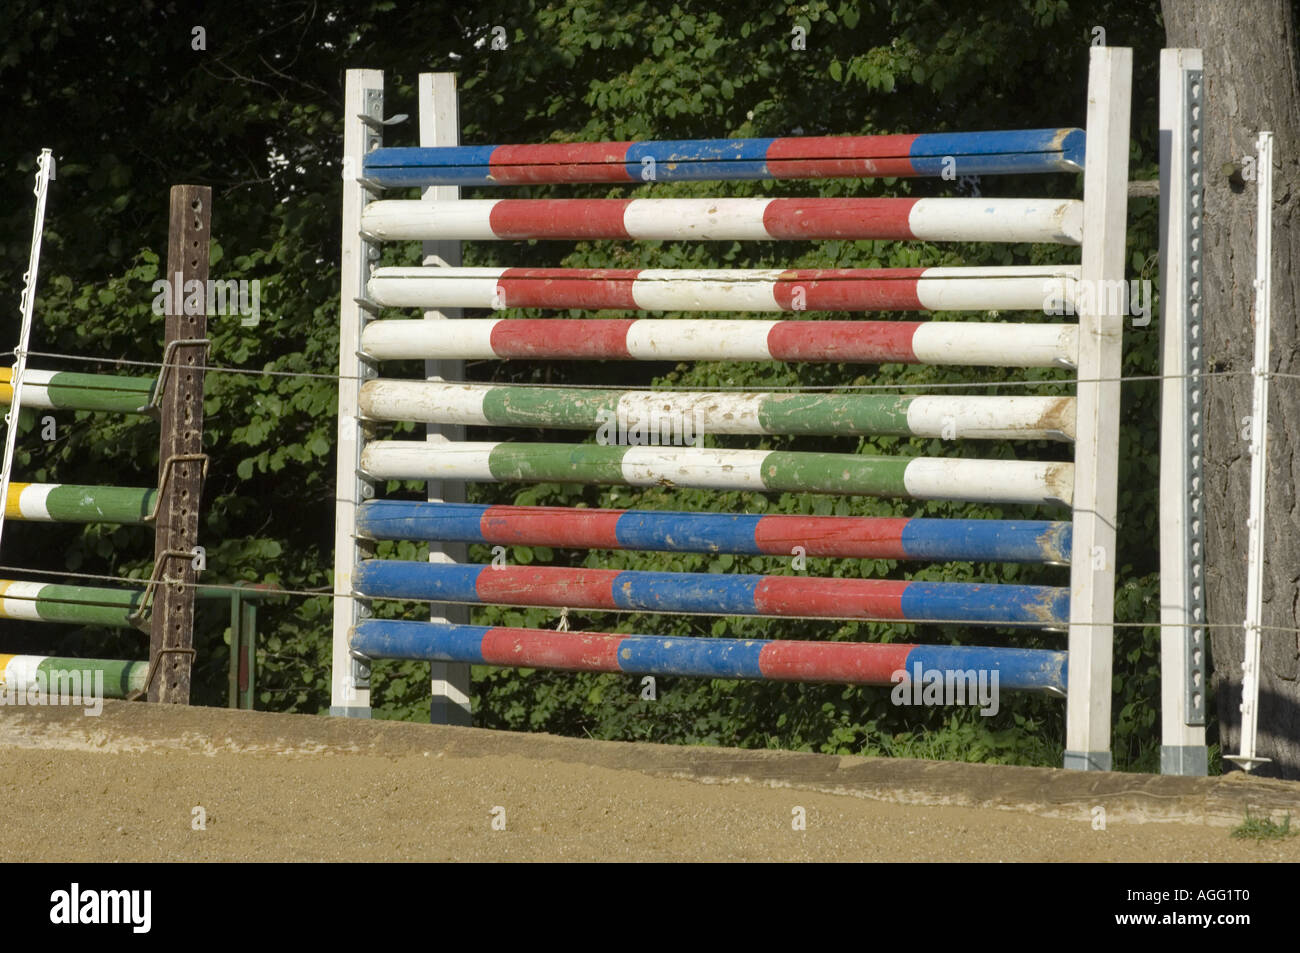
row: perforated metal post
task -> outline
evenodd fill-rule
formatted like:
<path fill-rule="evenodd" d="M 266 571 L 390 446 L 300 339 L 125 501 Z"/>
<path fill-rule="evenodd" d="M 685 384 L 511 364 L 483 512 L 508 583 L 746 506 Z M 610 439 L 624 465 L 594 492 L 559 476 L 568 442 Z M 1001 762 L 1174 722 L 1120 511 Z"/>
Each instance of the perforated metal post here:
<path fill-rule="evenodd" d="M 1208 774 L 1208 752 L 1205 739 L 1207 666 L 1204 581 L 1203 398 L 1203 317 L 1202 301 L 1203 147 L 1202 132 L 1204 92 L 1201 51 L 1192 49 L 1162 50 L 1160 102 L 1161 418 L 1160 470 L 1162 773 L 1199 776 Z"/>
<path fill-rule="evenodd" d="M 155 533 L 155 576 L 158 580 L 150 625 L 150 661 L 157 670 L 149 685 L 149 701 L 188 705 L 193 657 L 194 589 L 197 573 L 192 560 L 198 542 L 199 510 L 206 461 L 202 454 L 204 370 L 206 351 L 206 321 L 212 201 L 209 187 L 182 185 L 171 188 L 170 222 L 167 281 L 174 283 L 165 328 L 171 366 L 167 386 L 161 397 L 159 487 Z M 201 307 L 190 307 L 192 282 L 206 290 L 198 295 Z"/>

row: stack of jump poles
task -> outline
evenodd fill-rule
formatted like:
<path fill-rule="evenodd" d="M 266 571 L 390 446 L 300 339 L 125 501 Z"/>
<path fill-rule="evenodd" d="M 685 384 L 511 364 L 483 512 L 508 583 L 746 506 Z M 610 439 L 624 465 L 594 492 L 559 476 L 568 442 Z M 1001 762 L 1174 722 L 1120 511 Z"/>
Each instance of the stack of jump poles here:
<path fill-rule="evenodd" d="M 1086 128 L 949 134 L 459 147 L 453 77 L 421 76 L 421 148 L 383 147 L 383 79 L 379 71 L 348 71 L 346 106 L 333 712 L 368 715 L 370 661 L 385 658 L 640 674 L 878 684 L 913 668 L 997 671 L 1001 688 L 1067 695 L 1067 767 L 1108 770 L 1120 348 L 1123 303 L 1079 289 L 1108 287 L 1123 278 L 1131 50 L 1093 48 Z M 1078 374 L 1073 397 L 678 392 L 479 384 L 465 381 L 457 361 L 510 359 L 764 361 L 1070 368 Z M 863 239 L 1056 243 L 1081 247 L 1079 265 L 947 268 L 730 271 L 457 267 L 459 240 L 594 239 L 637 240 Z M 626 635 L 467 625 L 442 615 L 429 622 L 374 619 L 367 606 L 375 599 L 728 615 L 950 622 L 1069 631 L 1067 650 Z M 1006 503 L 1072 511 L 1071 521 L 778 516 L 469 505 L 449 501 L 449 489 L 462 481 L 563 482 Z M 782 555 L 801 545 L 811 557 L 1070 563 L 1070 587 L 462 564 L 449 553 L 466 543 Z M 459 187 L 646 181 L 1016 175 L 1083 172 L 1083 199 L 458 199 Z M 464 441 L 453 428 L 492 426 L 593 430 L 610 417 L 650 426 L 660 416 L 700 420 L 706 433 L 935 436 L 977 440 L 1057 440 L 1073 444 L 1074 462 L 555 443 Z M 803 312 L 1044 311 L 1048 300 L 1078 302 L 1078 321 L 1065 322 L 821 320 Z M 800 313 L 797 320 L 459 317 L 462 308 Z M 371 559 L 373 540 L 427 540 L 437 552 L 428 562 Z M 381 241 L 426 241 L 425 267 L 376 267 Z M 376 485 L 389 480 L 431 480 L 428 502 L 373 499 Z M 370 439 L 376 421 L 422 421 L 432 428 L 425 441 Z M 429 380 L 384 379 L 383 361 L 428 360 Z M 379 319 L 383 308 L 431 309 L 423 321 Z M 427 188 L 422 200 L 382 199 L 385 189 Z"/>

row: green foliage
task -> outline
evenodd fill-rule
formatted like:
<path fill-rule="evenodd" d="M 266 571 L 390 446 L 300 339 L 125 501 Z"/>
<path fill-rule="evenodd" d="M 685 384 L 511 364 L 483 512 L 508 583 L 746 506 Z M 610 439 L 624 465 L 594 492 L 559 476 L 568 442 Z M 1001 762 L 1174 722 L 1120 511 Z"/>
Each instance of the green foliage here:
<path fill-rule="evenodd" d="M 250 328 L 229 317 L 211 321 L 211 362 L 231 371 L 207 375 L 205 447 L 212 456 L 200 537 L 208 552 L 207 580 L 269 582 L 317 595 L 296 596 L 262 608 L 258 706 L 313 713 L 328 706 L 330 641 L 342 70 L 363 65 L 386 70 L 388 114 L 413 111 L 418 72 L 458 71 L 464 143 L 832 135 L 1083 125 L 1090 28 L 1103 23 L 1110 43 L 1136 46 L 1133 178 L 1151 178 L 1156 163 L 1155 66 L 1162 37 L 1156 2 L 998 0 L 962 6 L 928 0 L 818 0 L 743 4 L 486 0 L 469 12 L 461 5 L 220 3 L 206 23 L 208 50 L 191 50 L 191 16 L 145 4 L 16 0 L 4 6 L 0 72 L 10 92 L 0 250 L 4 287 L 15 288 L 26 263 L 33 155 L 48 143 L 60 160 L 48 221 L 33 349 L 104 358 L 69 370 L 110 370 L 112 358 L 158 360 L 163 328 L 151 305 L 166 233 L 167 186 L 186 181 L 214 186 L 213 277 L 263 281 L 262 323 Z M 1016 696 L 995 717 L 892 706 L 887 689 L 658 679 L 656 701 L 642 701 L 639 678 L 475 668 L 475 724 L 603 738 L 1045 764 L 1059 764 L 1064 710 L 1058 699 Z M 938 264 L 1036 264 L 1071 260 L 1069 249 L 864 241 L 689 243 L 588 241 L 466 244 L 465 264 L 586 267 L 907 267 Z M 468 376 L 505 382 L 765 388 L 960 383 L 965 369 L 834 365 L 515 362 L 469 362 Z M 772 513 L 1042 518 L 1033 508 L 764 494 L 547 485 L 472 485 L 475 502 Z M 1155 532 L 1159 392 L 1153 382 L 1123 387 L 1117 622 L 1136 623 L 1158 617 Z M 731 637 L 956 642 L 1062 648 L 1062 636 L 964 627 L 584 613 L 570 615 L 574 629 Z M 154 424 L 104 415 L 64 414 L 53 445 L 24 435 L 15 471 L 28 480 L 151 485 L 158 464 Z M 142 578 L 150 568 L 151 532 L 144 529 L 15 525 L 5 533 L 7 564 Z M 1116 629 L 1115 753 L 1121 767 L 1150 770 L 1158 761 L 1156 629 L 1122 625 Z M 886 179 L 520 188 L 520 196 L 954 195 L 955 182 Z M 1068 459 L 1062 444 L 958 444 L 897 438 L 831 439 L 710 437 L 710 445 L 914 455 L 941 451 L 973 457 Z M 1060 567 L 809 559 L 807 573 L 837 577 L 1068 584 Z M 667 570 L 791 574 L 786 558 L 511 549 L 515 563 Z M 390 662 L 374 666 L 373 698 L 379 717 L 427 718 L 427 667 Z M 228 620 L 212 605 L 199 614 L 196 699 L 223 702 Z M 43 629 L 18 635 L 31 648 L 143 655 L 135 634 Z M 1157 203 L 1136 199 L 1129 208 L 1131 275 L 1152 278 Z M 1062 394 L 1063 371 L 987 371 L 981 380 L 1033 384 L 976 393 Z M 1159 320 L 1126 332 L 1125 375 L 1156 371 Z M 1068 176 L 982 181 L 986 195 L 1057 194 L 1080 186 Z M 476 607 L 473 622 L 554 627 L 559 610 Z M 487 429 L 477 439 L 574 439 L 574 435 Z M 380 545 L 378 555 L 420 560 L 427 550 L 409 543 Z M 424 607 L 382 602 L 377 616 L 420 618 Z M 417 247 L 386 247 L 385 263 L 415 263 Z M 385 132 L 393 145 L 416 141 L 410 122 Z M 492 49 L 495 26 L 504 27 L 508 49 Z M 419 492 L 419 484 L 391 485 L 389 495 Z"/>
<path fill-rule="evenodd" d="M 1262 818 L 1252 815 L 1248 809 L 1243 823 L 1231 832 L 1231 837 L 1242 839 L 1253 839 L 1258 841 L 1269 840 L 1283 840 L 1300 834 L 1300 830 L 1292 830 L 1291 825 L 1291 816 L 1287 813 L 1280 824 L 1267 817 Z"/>

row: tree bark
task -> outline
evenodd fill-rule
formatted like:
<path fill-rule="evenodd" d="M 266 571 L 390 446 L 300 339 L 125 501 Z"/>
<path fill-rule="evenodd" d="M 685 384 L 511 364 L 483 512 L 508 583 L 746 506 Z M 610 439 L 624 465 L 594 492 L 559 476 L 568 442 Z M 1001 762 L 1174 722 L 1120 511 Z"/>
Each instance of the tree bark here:
<path fill-rule="evenodd" d="M 1251 412 L 1254 321 L 1256 187 L 1227 166 L 1255 153 L 1255 141 L 1261 129 L 1274 132 L 1274 160 L 1271 372 L 1295 375 L 1300 354 L 1300 237 L 1294 230 L 1300 191 L 1300 65 L 1297 60 L 1296 12 L 1289 0 L 1250 0 L 1246 4 L 1208 3 L 1201 0 L 1162 0 L 1167 46 L 1203 49 L 1205 82 L 1204 223 L 1205 398 L 1206 601 L 1210 628 L 1213 677 L 1223 755 L 1239 752 L 1243 620 L 1245 612 L 1250 456 L 1241 430 Z M 1263 599 L 1264 603 L 1258 753 L 1273 760 L 1256 774 L 1300 779 L 1300 633 L 1300 525 L 1296 489 L 1300 476 L 1300 379 L 1274 378 L 1270 393 Z"/>

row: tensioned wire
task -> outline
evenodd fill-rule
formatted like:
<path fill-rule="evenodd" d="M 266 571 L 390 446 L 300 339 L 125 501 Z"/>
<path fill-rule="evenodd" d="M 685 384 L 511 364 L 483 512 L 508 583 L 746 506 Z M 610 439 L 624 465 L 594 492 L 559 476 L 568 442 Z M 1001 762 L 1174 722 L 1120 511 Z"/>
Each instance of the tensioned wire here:
<path fill-rule="evenodd" d="M 1028 387 L 1044 385 L 1071 386 L 1081 384 L 1116 382 L 1120 383 L 1237 376 L 1254 376 L 1254 371 L 1248 370 L 1207 371 L 1196 374 L 1125 375 L 1114 377 L 1083 378 L 1073 377 L 1030 380 L 873 384 L 862 385 L 844 384 L 811 386 L 797 385 L 718 386 L 676 385 L 658 387 L 602 384 L 572 384 L 516 383 L 485 381 L 440 381 L 449 384 L 477 384 L 489 386 L 511 386 L 536 388 L 616 390 L 655 392 L 665 390 L 710 392 L 721 391 L 755 392 L 760 391 L 789 391 L 793 392 L 925 389 L 949 389 L 995 387 Z M 59 353 L 30 351 L 28 355 L 94 363 L 102 363 L 159 368 L 185 369 L 250 376 L 295 377 L 338 381 L 345 380 L 370 381 L 384 378 L 296 371 L 259 370 L 218 365 L 186 365 L 126 359 L 109 359 Z M 1281 372 L 1265 372 L 1264 376 L 1275 379 L 1300 379 L 1300 375 Z M 393 378 L 400 380 L 422 381 L 422 378 Z M 725 363 L 764 363 L 758 361 Z M 0 353 L 8 356 L 12 350 Z"/>
<path fill-rule="evenodd" d="M 796 620 L 869 622 L 896 625 L 960 625 L 977 626 L 982 629 L 1010 628 L 1044 631 L 1045 627 L 1037 623 L 1002 622 L 991 624 L 985 619 L 908 619 L 863 617 L 789 616 L 749 615 L 728 617 L 760 619 L 778 622 L 784 619 Z M 224 589 L 232 593 L 257 594 L 264 598 L 283 596 L 317 597 L 322 595 L 335 596 L 329 587 L 314 590 L 278 589 L 269 591 L 229 584 L 191 583 L 167 579 L 167 585 L 180 585 L 187 588 Z M 1115 628 L 1158 628 L 1241 629 L 1241 623 L 1169 623 L 1156 620 L 1133 622 L 1080 622 L 1066 624 L 1097 627 L 1108 626 Z M 128 584 L 141 592 L 146 580 L 70 571 L 42 570 L 0 565 L 0 572 L 16 572 Z M 655 610 L 606 607 L 568 607 L 573 611 L 593 614 L 602 613 L 712 617 L 727 614 L 711 613 L 690 613 Z M 367 597 L 353 593 L 349 597 L 370 599 L 374 601 L 437 604 L 452 604 L 553 609 L 560 608 L 553 606 L 516 606 L 493 602 L 478 602 L 462 603 L 455 600 L 408 597 L 397 599 Z M 1300 634 L 1299 627 L 1261 625 L 1261 630 Z M 382 621 L 420 621 L 395 619 Z M 922 583 L 928 580 L 908 580 Z"/>

